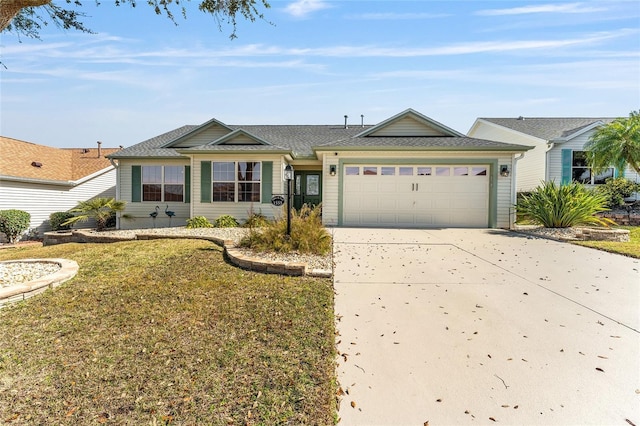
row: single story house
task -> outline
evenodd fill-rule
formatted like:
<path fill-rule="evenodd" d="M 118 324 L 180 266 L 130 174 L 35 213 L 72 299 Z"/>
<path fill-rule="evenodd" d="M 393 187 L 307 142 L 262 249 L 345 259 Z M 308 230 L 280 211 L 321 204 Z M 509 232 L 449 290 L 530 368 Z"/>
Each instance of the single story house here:
<path fill-rule="evenodd" d="M 530 118 L 521 116 L 517 118 L 477 118 L 468 133 L 470 137 L 487 139 L 535 147 L 518 160 L 516 183 L 517 191 L 529 191 L 540 185 L 544 181 L 554 181 L 560 184 L 565 184 L 574 181 L 589 185 L 603 184 L 608 177 L 623 176 L 634 181 L 638 181 L 638 176 L 632 168 L 628 167 L 624 170 L 610 169 L 601 174 L 593 174 L 586 162 L 584 146 L 597 128 L 616 119 L 614 118 Z"/>
<path fill-rule="evenodd" d="M 88 200 L 95 197 L 115 197 L 116 172 L 114 167 L 104 155 L 116 152 L 117 149 L 94 148 L 89 150 L 85 148 L 65 149 L 49 147 L 7 137 L 0 137 L 0 210 L 19 209 L 31 214 L 30 230 L 40 234 L 50 230 L 49 215 L 54 212 L 66 211 L 76 206 L 78 202 Z"/>
<path fill-rule="evenodd" d="M 294 206 L 322 203 L 322 221 L 328 226 L 451 227 L 469 227 L 508 228 L 512 225 L 515 190 L 513 183 L 514 158 L 531 148 L 524 145 L 468 137 L 410 108 L 375 125 L 349 125 L 346 115 L 344 125 L 229 125 L 214 119 L 200 125 L 185 125 L 107 156 L 117 164 L 117 198 L 127 202 L 126 212 L 135 220 L 120 220 L 118 226 L 124 229 L 185 225 L 185 219 L 203 215 L 211 221 L 226 213 L 243 221 L 253 212 L 273 218 L 283 214 L 283 207 L 272 205 L 272 197 L 286 194 L 285 167 L 290 164 L 294 168 L 293 187 Z M 151 214 L 159 210 L 156 219 Z M 170 218 L 164 211 L 173 212 Z"/>

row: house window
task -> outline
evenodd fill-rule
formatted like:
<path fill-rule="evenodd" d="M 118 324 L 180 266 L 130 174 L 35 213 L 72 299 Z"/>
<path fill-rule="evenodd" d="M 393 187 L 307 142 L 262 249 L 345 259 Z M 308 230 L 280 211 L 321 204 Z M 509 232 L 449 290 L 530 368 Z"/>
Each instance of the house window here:
<path fill-rule="evenodd" d="M 604 184 L 607 178 L 614 177 L 614 169 L 610 168 L 599 174 L 595 175 L 588 166 L 587 159 L 585 151 L 572 151 L 572 180 L 579 183 L 586 184 Z"/>
<path fill-rule="evenodd" d="M 213 202 L 259 202 L 261 191 L 261 162 L 247 162 L 239 161 L 237 162 L 212 162 L 212 174 L 213 178 L 212 187 Z"/>
<path fill-rule="evenodd" d="M 168 202 L 172 201 L 183 202 L 184 198 L 184 181 L 185 179 L 183 166 L 142 166 L 142 201 L 163 202 Z"/>

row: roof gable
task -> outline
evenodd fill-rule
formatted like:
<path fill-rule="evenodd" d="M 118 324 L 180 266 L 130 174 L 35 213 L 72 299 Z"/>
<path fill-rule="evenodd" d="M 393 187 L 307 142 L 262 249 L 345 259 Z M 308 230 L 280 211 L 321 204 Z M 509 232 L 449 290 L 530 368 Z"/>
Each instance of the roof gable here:
<path fill-rule="evenodd" d="M 208 144 L 232 132 L 234 130 L 222 122 L 215 119 L 212 119 L 200 125 L 194 127 L 184 134 L 160 147 L 163 148 L 183 148 L 194 147 Z"/>
<path fill-rule="evenodd" d="M 209 144 L 209 146 L 232 145 L 236 146 L 257 145 L 272 145 L 265 140 L 254 135 L 242 129 L 237 129 L 215 141 Z"/>
<path fill-rule="evenodd" d="M 410 108 L 360 133 L 355 137 L 457 137 L 465 136 L 464 135 Z"/>

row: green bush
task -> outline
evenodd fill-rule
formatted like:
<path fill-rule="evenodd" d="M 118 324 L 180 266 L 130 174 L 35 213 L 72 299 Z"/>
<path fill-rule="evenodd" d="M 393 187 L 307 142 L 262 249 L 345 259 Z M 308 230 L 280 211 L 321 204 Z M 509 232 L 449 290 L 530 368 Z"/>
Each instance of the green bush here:
<path fill-rule="evenodd" d="M 239 227 L 239 223 L 233 216 L 229 215 L 222 215 L 215 220 L 214 225 L 215 227 L 220 228 L 224 228 Z"/>
<path fill-rule="evenodd" d="M 28 212 L 12 209 L 14 210 L 6 210 L 0 211 L 0 232 L 5 234 L 10 243 L 14 243 L 18 241 L 21 234 L 29 228 L 30 220 L 30 215 Z"/>
<path fill-rule="evenodd" d="M 308 253 L 324 255 L 331 250 L 331 237 L 321 222 L 321 206 L 310 207 L 305 205 L 298 211 L 292 208 L 291 229 L 291 236 L 286 236 L 287 222 L 286 217 L 267 223 L 265 227 L 259 230 L 251 229 L 248 235 L 242 239 L 240 245 L 262 251 L 286 252 L 297 251 L 301 253 Z"/>
<path fill-rule="evenodd" d="M 260 228 L 266 226 L 269 221 L 266 216 L 261 213 L 252 212 L 244 223 L 242 227 L 249 228 Z"/>
<path fill-rule="evenodd" d="M 188 219 L 187 218 L 187 223 L 186 228 L 210 228 L 214 226 L 209 222 L 207 218 L 203 216 L 199 216 Z"/>
<path fill-rule="evenodd" d="M 71 229 L 71 224 L 62 225 L 62 224 L 75 215 L 69 212 L 54 212 L 50 214 L 49 219 L 50 225 L 52 230 L 55 231 L 63 230 L 67 230 Z"/>
<path fill-rule="evenodd" d="M 605 184 L 596 187 L 597 192 L 604 195 L 607 199 L 607 208 L 613 208 L 624 205 L 625 199 L 630 197 L 635 193 L 640 191 L 640 184 L 634 182 L 622 177 L 617 178 L 611 178 L 607 179 Z"/>
<path fill-rule="evenodd" d="M 516 206 L 517 214 L 526 218 L 533 223 L 542 225 L 549 228 L 562 228 L 580 225 L 593 225 L 608 226 L 614 223 L 608 219 L 596 217 L 595 213 L 607 211 L 606 204 L 607 200 L 605 196 L 594 191 L 589 191 L 581 184 L 574 182 L 568 185 L 558 186 L 552 181 L 544 183 L 527 195 L 523 194 Z"/>

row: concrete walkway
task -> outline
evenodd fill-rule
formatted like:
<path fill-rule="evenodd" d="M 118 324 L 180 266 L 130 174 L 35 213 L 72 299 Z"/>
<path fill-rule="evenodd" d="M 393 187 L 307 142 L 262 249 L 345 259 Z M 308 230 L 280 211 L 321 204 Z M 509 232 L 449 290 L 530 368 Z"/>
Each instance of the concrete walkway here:
<path fill-rule="evenodd" d="M 586 248 L 497 230 L 446 229 L 442 230 L 398 230 L 337 228 L 334 232 L 336 268 L 334 277 L 338 323 L 338 379 L 344 393 L 339 410 L 342 425 L 412 425 L 489 424 L 540 425 L 559 424 L 640 425 L 640 260 Z"/>

